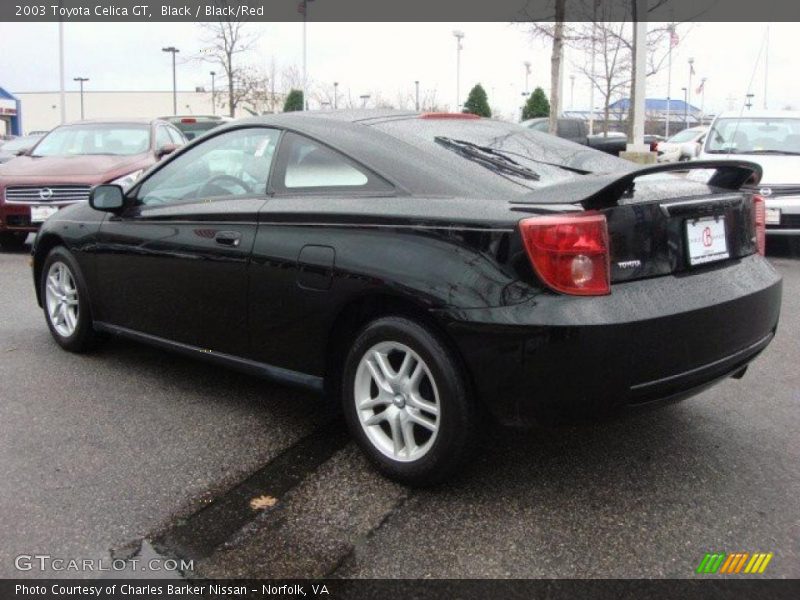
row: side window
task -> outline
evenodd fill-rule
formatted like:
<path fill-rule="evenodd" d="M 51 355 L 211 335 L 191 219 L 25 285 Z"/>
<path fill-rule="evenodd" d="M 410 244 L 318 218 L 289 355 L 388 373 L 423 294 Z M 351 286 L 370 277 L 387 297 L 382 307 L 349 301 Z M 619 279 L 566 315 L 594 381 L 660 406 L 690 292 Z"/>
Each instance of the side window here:
<path fill-rule="evenodd" d="M 280 132 L 274 129 L 262 128 L 246 128 L 227 132 L 210 138 L 167 163 L 143 182 L 137 193 L 139 202 L 146 205 L 170 204 L 204 198 L 245 196 L 266 193 L 266 185 Z"/>
<path fill-rule="evenodd" d="M 169 135 L 173 143 L 179 145 L 184 145 L 186 142 L 185 137 L 175 128 L 171 126 L 168 126 L 167 129 Z"/>
<path fill-rule="evenodd" d="M 165 146 L 173 143 L 173 142 L 168 132 L 166 127 L 162 125 L 158 125 L 156 129 L 156 141 L 155 148 L 159 149 Z"/>
<path fill-rule="evenodd" d="M 340 153 L 320 143 L 293 133 L 288 133 L 281 147 L 281 156 L 282 172 L 275 183 L 275 187 L 289 191 L 332 189 L 346 189 L 376 191 L 385 191 L 393 189 L 390 184 Z"/>

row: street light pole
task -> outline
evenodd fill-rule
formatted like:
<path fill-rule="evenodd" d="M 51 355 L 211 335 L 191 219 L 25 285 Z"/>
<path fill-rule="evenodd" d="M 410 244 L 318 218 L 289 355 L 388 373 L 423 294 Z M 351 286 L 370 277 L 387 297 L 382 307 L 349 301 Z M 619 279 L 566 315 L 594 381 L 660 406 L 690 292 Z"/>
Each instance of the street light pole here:
<path fill-rule="evenodd" d="M 162 48 L 162 52 L 167 52 L 172 54 L 173 87 L 173 114 L 177 116 L 177 96 L 176 73 L 176 54 L 180 51 L 175 46 L 168 47 Z"/>
<path fill-rule="evenodd" d="M 570 108 L 572 110 L 574 110 L 574 92 L 575 82 L 576 76 L 573 74 L 570 75 L 571 83 Z"/>
<path fill-rule="evenodd" d="M 685 128 L 688 128 L 688 114 L 689 110 L 688 97 L 688 88 L 683 86 L 682 90 L 684 94 L 684 122 Z"/>
<path fill-rule="evenodd" d="M 333 106 L 334 110 L 338 109 L 338 87 L 339 83 L 338 82 L 334 82 L 334 93 Z"/>
<path fill-rule="evenodd" d="M 420 110 L 419 89 L 419 81 L 415 79 L 415 110 L 418 111 Z"/>
<path fill-rule="evenodd" d="M 524 61 L 523 64 L 525 68 L 525 80 L 524 95 L 528 95 L 529 89 L 529 76 L 531 73 L 531 61 Z"/>
<path fill-rule="evenodd" d="M 90 78 L 80 77 L 76 77 L 72 80 L 79 82 L 80 90 L 80 116 L 81 120 L 84 120 L 84 82 L 88 82 Z"/>
<path fill-rule="evenodd" d="M 215 75 L 216 75 L 215 71 L 210 71 L 211 79 L 212 104 L 212 115 L 216 115 L 215 94 Z"/>
<path fill-rule="evenodd" d="M 465 36 L 464 32 L 458 30 L 454 30 L 452 35 L 456 38 L 457 44 L 457 57 L 456 80 L 456 95 L 455 112 L 459 112 L 460 100 L 460 63 L 461 51 L 463 47 L 462 41 Z"/>

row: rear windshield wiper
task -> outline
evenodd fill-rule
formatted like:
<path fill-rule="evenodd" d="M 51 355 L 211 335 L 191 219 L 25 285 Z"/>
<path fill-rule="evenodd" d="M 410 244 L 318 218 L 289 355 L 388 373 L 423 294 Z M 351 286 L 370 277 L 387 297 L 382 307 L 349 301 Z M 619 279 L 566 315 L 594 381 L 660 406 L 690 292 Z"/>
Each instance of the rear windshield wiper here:
<path fill-rule="evenodd" d="M 456 145 L 470 147 L 480 151 L 500 157 L 524 168 L 517 162 L 510 158 L 508 155 L 522 158 L 528 161 L 553 167 L 583 175 L 592 173 L 591 171 L 556 163 L 535 159 L 523 154 L 507 150 L 500 151 L 490 147 L 478 145 L 473 143 L 462 140 L 454 140 L 450 138 L 442 137 L 435 137 L 435 141 L 444 144 L 448 142 Z"/>
<path fill-rule="evenodd" d="M 540 177 L 538 173 L 520 164 L 514 160 L 490 148 L 481 146 L 462 140 L 456 140 L 438 135 L 433 141 L 447 148 L 454 150 L 469 159 L 477 162 L 500 173 L 510 174 L 527 179 L 538 181 Z"/>

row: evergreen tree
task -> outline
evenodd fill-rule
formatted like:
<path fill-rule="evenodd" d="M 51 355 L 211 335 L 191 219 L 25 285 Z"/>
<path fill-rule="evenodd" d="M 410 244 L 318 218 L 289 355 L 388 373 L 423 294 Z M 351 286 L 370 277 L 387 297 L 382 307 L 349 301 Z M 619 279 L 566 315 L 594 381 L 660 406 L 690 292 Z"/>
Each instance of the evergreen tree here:
<path fill-rule="evenodd" d="M 478 115 L 484 117 L 491 117 L 491 110 L 488 101 L 487 95 L 481 84 L 476 84 L 470 91 L 466 102 L 464 103 L 463 112 Z"/>
<path fill-rule="evenodd" d="M 287 96 L 285 102 L 283 109 L 284 112 L 300 111 L 304 110 L 304 105 L 303 92 L 300 90 L 292 89 Z"/>
<path fill-rule="evenodd" d="M 542 88 L 541 87 L 537 87 L 525 103 L 522 113 L 522 120 L 544 117 L 548 117 L 550 112 L 550 106 L 547 98 Z"/>

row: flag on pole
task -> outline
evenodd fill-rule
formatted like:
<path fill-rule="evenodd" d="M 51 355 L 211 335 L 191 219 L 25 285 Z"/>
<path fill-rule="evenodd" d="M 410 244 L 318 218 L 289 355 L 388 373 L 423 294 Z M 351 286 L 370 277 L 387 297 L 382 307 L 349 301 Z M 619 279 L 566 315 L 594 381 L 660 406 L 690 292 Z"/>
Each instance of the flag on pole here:
<path fill-rule="evenodd" d="M 670 48 L 674 48 L 678 46 L 679 42 L 679 37 L 676 31 L 674 26 L 669 26 L 670 40 Z"/>
<path fill-rule="evenodd" d="M 690 65 L 690 73 L 692 76 L 696 75 L 696 71 L 695 70 L 694 65 L 692 62 Z"/>
<path fill-rule="evenodd" d="M 703 80 L 700 85 L 696 88 L 695 92 L 696 94 L 700 94 L 703 92 L 705 83 L 705 80 Z"/>

